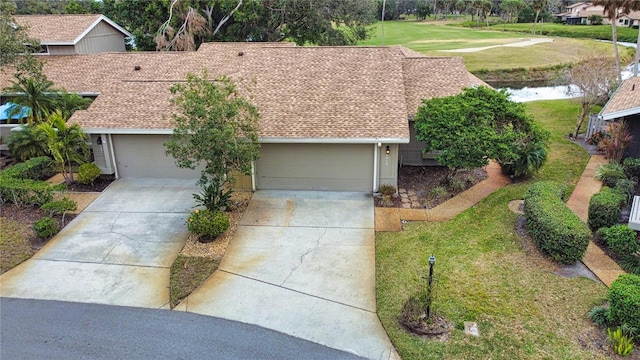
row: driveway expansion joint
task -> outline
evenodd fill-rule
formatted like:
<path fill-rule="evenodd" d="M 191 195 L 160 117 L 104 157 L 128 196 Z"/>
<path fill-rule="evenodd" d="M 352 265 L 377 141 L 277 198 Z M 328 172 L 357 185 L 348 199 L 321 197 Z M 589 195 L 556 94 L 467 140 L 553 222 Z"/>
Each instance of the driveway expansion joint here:
<path fill-rule="evenodd" d="M 232 275 L 244 278 L 250 280 L 259 282 L 268 285 L 283 289 L 284 290 L 291 291 L 296 293 L 314 298 L 336 304 L 363 311 L 369 313 L 377 315 L 376 311 L 372 311 L 367 309 L 355 306 L 341 302 L 330 299 L 307 293 L 276 284 L 271 283 L 263 280 L 258 279 L 219 268 L 217 271 L 220 271 Z"/>

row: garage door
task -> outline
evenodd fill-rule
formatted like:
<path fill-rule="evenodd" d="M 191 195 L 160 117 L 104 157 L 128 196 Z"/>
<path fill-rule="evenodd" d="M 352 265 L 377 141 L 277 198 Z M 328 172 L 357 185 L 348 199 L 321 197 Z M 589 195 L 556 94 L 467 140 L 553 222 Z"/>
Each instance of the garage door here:
<path fill-rule="evenodd" d="M 256 188 L 261 189 L 306 190 L 361 191 L 371 192 L 373 184 L 373 155 L 374 145 L 368 144 L 261 144 L 261 156 L 256 163 Z"/>
<path fill-rule="evenodd" d="M 176 178 L 183 179 L 192 178 L 197 180 L 199 177 L 199 171 L 178 168 L 175 164 L 173 157 L 165 156 L 165 148 L 163 144 L 169 140 L 169 135 L 112 135 L 117 167 L 120 177 L 129 178 L 151 177 L 156 178 Z"/>

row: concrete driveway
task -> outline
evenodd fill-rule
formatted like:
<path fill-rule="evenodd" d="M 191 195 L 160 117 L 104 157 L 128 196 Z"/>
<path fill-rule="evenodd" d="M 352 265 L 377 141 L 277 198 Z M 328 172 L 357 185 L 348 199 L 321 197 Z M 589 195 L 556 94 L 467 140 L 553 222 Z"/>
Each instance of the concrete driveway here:
<path fill-rule="evenodd" d="M 31 259 L 0 276 L 0 296 L 9 297 L 67 301 L 155 308 L 168 307 L 169 297 L 169 268 L 188 237 L 185 222 L 194 204 L 192 193 L 199 191 L 193 180 L 153 179 L 120 179 L 114 183 Z"/>
<path fill-rule="evenodd" d="M 387 359 L 396 354 L 376 314 L 375 289 L 374 210 L 370 195 L 362 193 L 328 192 L 258 191 L 254 195 L 238 227 L 233 240 L 218 270 L 202 285 L 175 309 L 254 324 L 368 358 Z"/>

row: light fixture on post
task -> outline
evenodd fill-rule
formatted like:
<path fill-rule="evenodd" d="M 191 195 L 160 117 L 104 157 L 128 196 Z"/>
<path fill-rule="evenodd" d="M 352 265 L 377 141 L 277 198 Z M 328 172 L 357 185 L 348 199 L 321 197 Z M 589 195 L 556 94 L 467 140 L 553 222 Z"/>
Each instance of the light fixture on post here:
<path fill-rule="evenodd" d="M 386 150 L 385 152 L 388 156 L 390 153 L 390 148 L 388 144 L 386 147 Z"/>

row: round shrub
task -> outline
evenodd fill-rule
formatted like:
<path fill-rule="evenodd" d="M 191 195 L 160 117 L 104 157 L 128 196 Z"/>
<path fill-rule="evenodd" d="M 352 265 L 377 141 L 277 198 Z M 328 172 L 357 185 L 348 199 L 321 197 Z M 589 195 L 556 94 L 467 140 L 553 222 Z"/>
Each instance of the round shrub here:
<path fill-rule="evenodd" d="M 623 160 L 623 170 L 625 174 L 628 178 L 633 179 L 640 180 L 640 158 L 633 158 L 629 157 Z"/>
<path fill-rule="evenodd" d="M 46 239 L 56 234 L 59 230 L 57 221 L 50 217 L 43 217 L 35 222 L 33 225 L 33 229 L 36 233 L 38 237 Z"/>
<path fill-rule="evenodd" d="M 615 225 L 605 230 L 605 237 L 608 247 L 618 255 L 621 256 L 632 254 L 640 250 L 640 245 L 638 242 L 636 232 L 632 229 L 625 225 Z"/>
<path fill-rule="evenodd" d="M 84 184 L 93 184 L 98 177 L 100 176 L 101 172 L 100 168 L 94 163 L 86 163 L 79 166 L 78 173 L 78 177 L 77 179 L 79 183 Z"/>
<path fill-rule="evenodd" d="M 210 240 L 213 240 L 229 228 L 230 223 L 227 215 L 221 211 L 204 209 L 205 210 L 194 210 L 190 215 L 187 222 L 187 227 L 190 232 Z"/>
<path fill-rule="evenodd" d="M 622 274 L 612 284 L 608 292 L 609 308 L 609 318 L 613 324 L 630 326 L 640 329 L 640 276 L 632 274 Z"/>
<path fill-rule="evenodd" d="M 593 231 L 603 227 L 609 227 L 616 224 L 622 207 L 627 197 L 620 192 L 608 187 L 603 187 L 599 193 L 592 196 L 589 203 L 588 214 L 588 222 L 589 228 Z"/>

